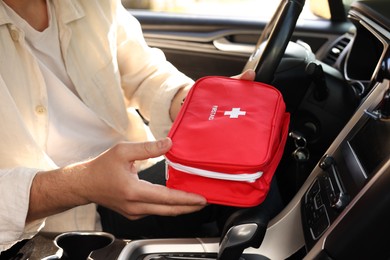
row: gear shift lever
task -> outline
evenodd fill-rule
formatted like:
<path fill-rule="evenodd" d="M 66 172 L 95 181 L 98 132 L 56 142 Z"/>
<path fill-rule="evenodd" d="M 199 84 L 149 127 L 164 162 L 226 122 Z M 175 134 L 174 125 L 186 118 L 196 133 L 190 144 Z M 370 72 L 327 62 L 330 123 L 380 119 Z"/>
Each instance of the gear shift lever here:
<path fill-rule="evenodd" d="M 234 213 L 227 221 L 221 237 L 220 247 L 217 260 L 238 260 L 246 248 L 251 247 L 259 248 L 265 235 L 269 219 L 269 216 L 266 211 L 262 211 L 262 207 L 255 207 L 253 208 L 241 209 Z"/>

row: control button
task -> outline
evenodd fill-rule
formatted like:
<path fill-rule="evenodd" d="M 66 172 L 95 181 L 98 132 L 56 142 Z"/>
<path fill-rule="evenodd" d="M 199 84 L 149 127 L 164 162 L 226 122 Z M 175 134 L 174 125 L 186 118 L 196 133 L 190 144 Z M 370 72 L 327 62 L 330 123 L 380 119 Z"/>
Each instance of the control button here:
<path fill-rule="evenodd" d="M 315 205 L 317 209 L 321 207 L 323 205 L 320 193 L 318 193 L 315 197 Z"/>
<path fill-rule="evenodd" d="M 332 199 L 331 207 L 335 209 L 340 211 L 344 209 L 348 204 L 350 200 L 350 199 L 349 195 L 342 192 L 338 194 L 333 198 Z"/>
<path fill-rule="evenodd" d="M 320 190 L 320 185 L 318 180 L 316 180 L 312 188 L 312 191 L 310 191 L 314 194 L 318 193 Z"/>
<path fill-rule="evenodd" d="M 330 224 L 326 214 L 322 214 L 324 215 L 321 215 L 310 229 L 313 237 L 313 239 L 317 239 L 326 231 Z"/>
<path fill-rule="evenodd" d="M 318 180 L 316 180 L 312 185 L 306 195 L 306 203 L 313 203 L 314 200 L 316 195 L 320 192 L 320 185 Z"/>
<path fill-rule="evenodd" d="M 37 114 L 42 114 L 46 113 L 46 109 L 43 105 L 40 105 L 36 106 L 35 110 Z"/>

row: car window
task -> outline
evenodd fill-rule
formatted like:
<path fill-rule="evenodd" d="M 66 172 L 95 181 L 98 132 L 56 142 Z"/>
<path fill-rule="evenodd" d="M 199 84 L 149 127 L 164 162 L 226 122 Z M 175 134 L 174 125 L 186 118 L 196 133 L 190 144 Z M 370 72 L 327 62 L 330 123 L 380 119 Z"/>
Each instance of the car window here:
<path fill-rule="evenodd" d="M 269 20 L 280 2 L 276 0 L 122 0 L 125 7 L 132 9 L 144 9 L 156 12 L 164 12 L 188 14 L 222 16 L 237 17 L 244 17 L 251 19 Z M 321 19 L 310 11 L 310 5 L 309 1 L 306 1 L 305 7 L 300 16 L 305 19 Z M 319 1 L 315 0 L 310 2 L 324 2 L 323 0 Z M 324 8 L 328 8 L 326 5 Z"/>

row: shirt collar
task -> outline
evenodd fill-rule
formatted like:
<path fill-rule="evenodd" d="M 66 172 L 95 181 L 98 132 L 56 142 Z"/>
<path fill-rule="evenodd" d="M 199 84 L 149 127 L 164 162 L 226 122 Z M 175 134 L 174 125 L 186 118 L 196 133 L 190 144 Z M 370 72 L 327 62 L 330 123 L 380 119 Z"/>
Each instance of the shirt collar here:
<path fill-rule="evenodd" d="M 7 13 L 5 9 L 5 7 L 3 1 L 0 1 L 0 25 L 2 25 L 12 23 L 12 22 Z"/>
<path fill-rule="evenodd" d="M 85 16 L 85 13 L 83 8 L 81 5 L 79 0 L 52 0 L 57 13 L 57 17 L 61 17 L 62 21 L 65 23 L 69 23 L 73 21 L 77 20 Z M 86 0 L 82 0 L 80 1 L 84 1 Z"/>
<path fill-rule="evenodd" d="M 53 1 L 57 14 L 59 18 L 60 16 L 64 23 L 68 23 L 79 19 L 83 17 L 85 14 L 84 10 L 80 4 L 81 3 L 77 0 L 50 0 L 48 1 Z M 8 15 L 7 14 L 5 8 L 2 3 L 2 0 L 0 3 L 0 25 L 2 25 L 12 23 L 12 21 Z"/>

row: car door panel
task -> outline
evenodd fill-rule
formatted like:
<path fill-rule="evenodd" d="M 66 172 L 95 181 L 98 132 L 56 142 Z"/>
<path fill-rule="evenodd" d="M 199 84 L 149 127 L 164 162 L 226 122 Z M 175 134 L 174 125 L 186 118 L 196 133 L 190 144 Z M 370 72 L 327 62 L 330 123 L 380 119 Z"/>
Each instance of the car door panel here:
<path fill-rule="evenodd" d="M 168 60 L 174 64 L 178 69 L 194 79 L 208 75 L 222 75 L 229 76 L 239 74 L 247 61 L 254 48 L 262 30 L 266 26 L 266 21 L 243 19 L 232 19 L 220 17 L 213 17 L 169 14 L 130 10 L 130 12 L 140 21 L 146 40 L 150 46 L 162 49 L 166 55 Z M 303 42 L 308 45 L 320 60 L 325 59 L 340 37 L 349 33 L 351 27 L 350 23 L 338 23 L 337 26 L 328 21 L 322 20 L 299 21 L 296 29 L 291 40 Z"/>

